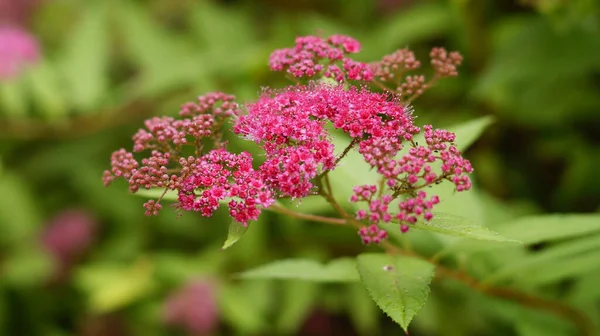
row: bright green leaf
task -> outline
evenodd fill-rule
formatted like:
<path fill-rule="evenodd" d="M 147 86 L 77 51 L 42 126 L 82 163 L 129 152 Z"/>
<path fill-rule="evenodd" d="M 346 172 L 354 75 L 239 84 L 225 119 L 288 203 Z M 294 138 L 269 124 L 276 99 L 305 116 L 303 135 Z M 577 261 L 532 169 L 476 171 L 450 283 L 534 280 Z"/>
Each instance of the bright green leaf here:
<path fill-rule="evenodd" d="M 504 237 L 493 231 L 477 223 L 463 217 L 453 215 L 445 213 L 434 213 L 434 218 L 429 221 L 420 221 L 412 225 L 411 228 L 425 230 L 443 234 L 481 240 L 503 242 L 520 243 L 518 241 Z"/>
<path fill-rule="evenodd" d="M 333 260 L 326 265 L 323 265 L 313 260 L 303 259 L 295 259 L 279 260 L 239 274 L 239 278 L 252 279 L 294 279 L 319 282 L 353 282 L 359 280 L 356 270 L 354 260 L 349 258 L 341 258 Z"/>
<path fill-rule="evenodd" d="M 70 98 L 81 112 L 87 112 L 91 109 L 98 106 L 105 94 L 108 86 L 108 69 L 110 57 L 109 23 L 106 16 L 106 9 L 91 6 L 73 29 L 73 34 L 67 42 L 65 53 L 61 60 L 68 89 L 71 93 Z"/>
<path fill-rule="evenodd" d="M 238 241 L 245 234 L 248 229 L 249 224 L 245 225 L 242 224 L 236 221 L 232 220 L 229 226 L 228 234 L 227 238 L 222 247 L 222 251 L 230 247 Z"/>
<path fill-rule="evenodd" d="M 410 322 L 427 300 L 429 292 L 429 284 L 433 278 L 435 269 L 433 265 L 423 260 L 405 256 L 393 256 L 385 254 L 362 254 L 357 257 L 357 268 L 362 282 L 377 305 L 406 331 Z"/>

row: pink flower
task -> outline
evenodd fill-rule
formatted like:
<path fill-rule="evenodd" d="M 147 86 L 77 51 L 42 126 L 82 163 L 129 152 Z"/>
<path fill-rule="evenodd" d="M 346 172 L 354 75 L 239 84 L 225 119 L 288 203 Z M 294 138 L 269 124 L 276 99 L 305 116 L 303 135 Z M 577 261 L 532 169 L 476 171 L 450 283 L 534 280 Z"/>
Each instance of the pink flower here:
<path fill-rule="evenodd" d="M 40 57 L 40 52 L 38 43 L 35 37 L 20 28 L 12 27 L 0 27 L 0 81 L 9 80 L 20 75 L 24 68 L 29 64 L 36 63 Z"/>

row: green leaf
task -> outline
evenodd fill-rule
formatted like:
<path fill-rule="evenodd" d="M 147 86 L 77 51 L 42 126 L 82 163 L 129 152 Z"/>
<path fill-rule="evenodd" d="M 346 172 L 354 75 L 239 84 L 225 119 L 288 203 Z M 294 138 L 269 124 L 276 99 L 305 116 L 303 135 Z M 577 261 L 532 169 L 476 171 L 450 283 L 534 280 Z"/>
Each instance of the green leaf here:
<path fill-rule="evenodd" d="M 467 149 L 478 139 L 488 126 L 489 126 L 494 122 L 494 118 L 490 116 L 486 116 L 475 119 L 456 125 L 448 127 L 448 130 L 456 134 L 456 139 L 455 144 L 457 148 L 461 151 L 465 151 Z"/>
<path fill-rule="evenodd" d="M 503 237 L 497 233 L 477 223 L 463 217 L 453 215 L 445 213 L 434 213 L 434 217 L 429 221 L 420 221 L 413 225 L 411 225 L 411 228 L 430 231 L 443 234 L 481 240 L 516 243 L 520 243 L 519 241 Z"/>
<path fill-rule="evenodd" d="M 27 115 L 28 106 L 25 87 L 23 81 L 17 78 L 10 81 L 4 82 L 0 82 L 0 115 L 5 117 L 14 118 L 20 118 Z"/>
<path fill-rule="evenodd" d="M 600 232 L 600 214 L 562 214 L 560 215 L 540 215 L 523 217 L 519 219 L 510 221 L 504 225 L 500 225 L 496 228 L 500 233 L 518 240 L 526 244 L 534 244 L 546 241 L 552 241 L 580 236 Z"/>
<path fill-rule="evenodd" d="M 246 279 L 294 279 L 319 282 L 352 282 L 360 280 L 356 271 L 354 259 L 346 258 L 332 260 L 328 265 L 323 265 L 313 260 L 305 259 L 293 259 L 281 260 L 238 274 L 238 277 Z"/>
<path fill-rule="evenodd" d="M 348 284 L 345 297 L 347 300 L 346 306 L 351 320 L 357 332 L 361 335 L 375 335 L 379 334 L 380 325 L 379 320 L 379 311 L 376 305 L 369 295 L 362 284 L 356 283 Z"/>
<path fill-rule="evenodd" d="M 554 262 L 543 267 L 531 269 L 522 272 L 516 280 L 518 284 L 529 286 L 541 286 L 557 282 L 565 279 L 578 277 L 600 269 L 600 265 L 597 260 L 600 260 L 600 248 L 592 252 L 577 256 L 577 258 L 565 258 Z"/>
<path fill-rule="evenodd" d="M 433 38 L 449 31 L 452 24 L 452 16 L 447 5 L 445 4 L 429 2 L 425 3 L 418 3 L 404 10 L 398 11 L 386 21 L 381 24 L 377 30 L 372 33 L 372 40 L 365 42 L 364 54 L 375 57 L 381 57 L 381 55 L 371 55 L 368 50 L 374 50 L 378 51 L 385 50 L 389 53 L 399 47 L 403 47 L 411 43 L 425 39 Z"/>
<path fill-rule="evenodd" d="M 220 289 L 219 302 L 220 309 L 224 319 L 228 322 L 238 331 L 248 334 L 265 334 L 261 332 L 266 328 L 266 319 L 259 310 L 255 309 L 252 301 L 249 295 L 244 289 L 231 284 L 223 284 Z"/>
<path fill-rule="evenodd" d="M 598 300 L 600 297 L 600 286 L 597 285 L 600 283 L 600 269 L 590 272 L 590 273 L 579 279 L 573 287 L 573 290 L 570 292 L 568 301 L 579 304 L 586 304 L 598 302 Z"/>
<path fill-rule="evenodd" d="M 512 278 L 526 277 L 528 273 L 536 273 L 547 268 L 555 269 L 557 262 L 566 258 L 572 260 L 582 258 L 582 254 L 596 250 L 600 244 L 600 235 L 594 235 L 589 237 L 585 236 L 581 238 L 562 243 L 546 248 L 539 252 L 536 252 L 507 264 L 507 265 L 485 279 L 486 282 L 496 282 Z"/>
<path fill-rule="evenodd" d="M 425 303 L 429 293 L 429 284 L 433 278 L 435 269 L 433 265 L 422 260 L 406 256 L 393 256 L 385 254 L 362 254 L 357 257 L 357 268 L 362 282 L 377 305 L 406 331 L 410 322 Z"/>
<path fill-rule="evenodd" d="M 0 229 L 2 233 L 0 236 L 0 244 L 20 244 L 22 240 L 31 237 L 35 234 L 37 228 L 41 222 L 38 206 L 33 195 L 30 191 L 28 186 L 20 176 L 5 171 L 0 177 L 0 217 Z"/>
<path fill-rule="evenodd" d="M 91 265 L 81 269 L 75 275 L 75 284 L 87 294 L 88 304 L 91 310 L 96 313 L 106 313 L 114 311 L 124 307 L 150 294 L 153 289 L 155 284 L 152 277 L 154 265 L 146 260 L 141 260 L 132 266 L 127 267 L 119 265 L 110 264 L 104 265 Z"/>
<path fill-rule="evenodd" d="M 298 330 L 309 314 L 316 300 L 318 291 L 318 284 L 311 282 L 293 280 L 280 283 L 283 287 L 283 292 L 277 301 L 281 302 L 275 324 L 276 326 L 277 334 L 284 335 L 290 335 L 297 334 Z"/>
<path fill-rule="evenodd" d="M 46 62 L 42 62 L 28 72 L 25 78 L 32 95 L 32 100 L 37 111 L 44 115 L 49 120 L 56 120 L 64 119 L 68 112 L 68 103 L 63 91 L 63 84 L 60 80 L 59 75 L 53 65 Z"/>
<path fill-rule="evenodd" d="M 110 56 L 109 28 L 105 7 L 97 7 L 91 6 L 73 29 L 73 34 L 67 42 L 65 53 L 61 60 L 67 86 L 71 93 L 70 98 L 74 105 L 82 112 L 88 112 L 99 105 L 104 97 L 108 87 L 108 71 Z"/>
<path fill-rule="evenodd" d="M 7 284 L 14 287 L 31 287 L 43 285 L 50 279 L 56 270 L 55 263 L 50 254 L 46 251 L 35 246 L 22 246 L 8 254 L 2 264 L 1 268 L 2 280 Z"/>
<path fill-rule="evenodd" d="M 221 249 L 223 250 L 227 249 L 237 242 L 244 235 L 248 229 L 249 224 L 245 225 L 242 224 L 234 220 L 232 220 L 229 226 L 228 235 L 226 240 L 223 245 Z"/>

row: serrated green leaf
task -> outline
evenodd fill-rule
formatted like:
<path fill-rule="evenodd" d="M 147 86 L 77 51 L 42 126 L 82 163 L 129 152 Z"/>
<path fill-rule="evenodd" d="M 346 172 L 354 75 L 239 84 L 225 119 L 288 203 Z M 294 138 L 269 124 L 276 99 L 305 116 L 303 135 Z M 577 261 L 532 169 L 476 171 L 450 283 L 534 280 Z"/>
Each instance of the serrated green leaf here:
<path fill-rule="evenodd" d="M 104 96 L 108 86 L 108 69 L 110 57 L 109 52 L 109 27 L 106 15 L 106 8 L 91 6 L 79 21 L 77 26 L 73 30 L 73 34 L 67 42 L 65 53 L 61 59 L 66 83 L 71 94 L 70 98 L 74 105 L 82 112 L 88 112 L 93 108 L 98 106 Z"/>
<path fill-rule="evenodd" d="M 302 325 L 306 318 L 310 313 L 313 306 L 318 292 L 318 284 L 311 282 L 293 280 L 281 283 L 283 291 L 278 301 L 281 302 L 275 324 L 277 333 L 283 335 L 290 335 L 297 334 L 298 330 Z"/>
<path fill-rule="evenodd" d="M 475 119 L 456 125 L 448 127 L 448 130 L 456 134 L 456 139 L 455 144 L 457 148 L 461 151 L 465 151 L 467 149 L 478 139 L 488 126 L 489 126 L 494 122 L 494 118 L 490 116 L 486 116 Z"/>
<path fill-rule="evenodd" d="M 466 218 L 445 213 L 434 213 L 434 217 L 429 221 L 420 221 L 412 225 L 411 228 L 430 231 L 438 233 L 474 239 L 491 241 L 515 243 L 520 243 L 519 241 L 503 237 L 497 233 L 481 225 Z"/>
<path fill-rule="evenodd" d="M 75 276 L 75 284 L 87 294 L 89 308 L 96 313 L 106 313 L 111 312 L 126 306 L 140 299 L 149 294 L 154 288 L 154 282 L 152 276 L 154 267 L 148 260 L 142 260 L 132 266 L 126 267 L 119 265 L 92 265 L 79 269 Z"/>
<path fill-rule="evenodd" d="M 238 241 L 247 232 L 249 224 L 245 225 L 233 220 L 229 225 L 228 234 L 227 238 L 223 245 L 221 249 L 224 250 L 230 247 Z"/>
<path fill-rule="evenodd" d="M 375 302 L 380 308 L 406 331 L 410 322 L 427 300 L 429 292 L 429 285 L 434 275 L 435 269 L 433 265 L 422 260 L 406 256 L 393 256 L 385 254 L 362 254 L 357 257 L 357 268 L 362 282 Z"/>
<path fill-rule="evenodd" d="M 294 279 L 319 282 L 352 282 L 360 280 L 355 267 L 355 260 L 348 258 L 341 258 L 333 260 L 326 265 L 324 265 L 313 260 L 305 259 L 295 259 L 279 260 L 239 274 L 238 277 L 248 279 Z"/>
<path fill-rule="evenodd" d="M 546 241 L 552 241 L 571 238 L 584 235 L 600 232 L 600 214 L 561 214 L 559 215 L 540 215 L 523 217 L 509 222 L 504 225 L 498 225 L 497 230 L 502 234 L 517 239 L 525 244 L 534 244 Z"/>

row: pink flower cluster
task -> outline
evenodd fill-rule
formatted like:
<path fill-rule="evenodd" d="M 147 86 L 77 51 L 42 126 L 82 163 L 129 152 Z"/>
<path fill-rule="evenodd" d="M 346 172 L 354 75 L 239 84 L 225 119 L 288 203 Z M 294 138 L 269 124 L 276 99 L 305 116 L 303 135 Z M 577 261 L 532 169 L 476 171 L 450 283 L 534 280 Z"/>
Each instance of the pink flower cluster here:
<path fill-rule="evenodd" d="M 262 209 L 269 206 L 280 197 L 302 198 L 315 193 L 315 185 L 322 185 L 321 177 L 334 169 L 349 150 L 357 150 L 368 164 L 381 175 L 381 186 L 367 185 L 355 187 L 351 201 L 367 203 L 366 209 L 357 211 L 355 219 L 365 224 L 358 232 L 364 243 L 378 243 L 387 238 L 387 232 L 379 227 L 380 223 L 398 222 L 401 231 L 406 232 L 411 224 L 433 218 L 432 208 L 441 201 L 438 196 L 425 193 L 422 189 L 445 180 L 452 182 L 458 192 L 472 187 L 468 175 L 473 169 L 454 144 L 455 137 L 453 133 L 427 125 L 422 128 L 416 126 L 411 112 L 393 93 L 373 93 L 369 88 L 312 82 L 306 85 L 298 85 L 279 90 L 265 90 L 257 101 L 247 104 L 245 115 L 231 96 L 221 93 L 210 93 L 182 106 L 179 117 L 153 117 L 134 136 L 133 152 L 148 151 L 151 155 L 137 162 L 132 153 L 122 149 L 114 152 L 111 159 L 112 167 L 103 174 L 106 186 L 116 178 L 125 178 L 132 193 L 141 189 L 159 188 L 178 192 L 177 209 L 198 212 L 204 216 L 212 216 L 222 203 L 228 202 L 230 215 L 237 221 L 244 224 L 257 219 Z M 403 49 L 385 57 L 381 62 L 371 66 L 351 60 L 346 55 L 360 51 L 360 44 L 350 37 L 335 35 L 326 39 L 312 36 L 298 37 L 294 48 L 277 50 L 270 57 L 270 67 L 276 71 L 286 71 L 295 77 L 329 76 L 340 82 L 347 80 L 372 80 L 374 73 L 381 79 L 392 80 L 403 72 L 417 68 L 420 63 L 408 49 Z M 228 119 L 234 120 L 233 132 L 259 145 L 265 160 L 254 168 L 252 156 L 246 152 L 236 154 L 229 152 L 221 139 L 223 126 Z M 435 48 L 432 54 L 434 68 L 439 76 L 452 76 L 461 59 L 459 54 Z M 341 130 L 353 140 L 337 158 L 331 136 L 331 129 Z M 156 215 L 162 208 L 160 199 L 145 202 L 146 215 Z M 400 89 L 421 94 L 422 78 Z M 426 144 L 418 145 L 413 139 L 418 133 L 424 136 Z"/>
<path fill-rule="evenodd" d="M 27 32 L 19 28 L 7 27 L 0 27 L 0 81 L 9 80 L 20 75 L 26 65 L 36 63 L 40 56 L 40 49 L 36 38 Z"/>
<path fill-rule="evenodd" d="M 111 158 L 111 170 L 104 171 L 103 182 L 108 186 L 115 178 L 124 178 L 128 182 L 130 191 L 135 192 L 141 189 L 161 188 L 165 190 L 177 190 L 179 194 L 179 201 L 176 207 L 183 210 L 197 211 L 206 216 L 211 216 L 223 200 L 230 198 L 229 206 L 231 216 L 242 224 L 257 218 L 260 212 L 258 206 L 268 207 L 273 201 L 270 190 L 267 189 L 259 173 L 252 168 L 252 157 L 248 153 L 232 154 L 223 149 L 225 144 L 221 141 L 221 129 L 228 118 L 237 117 L 241 111 L 233 96 L 215 92 L 199 97 L 197 102 L 184 104 L 181 109 L 180 118 L 166 117 L 155 117 L 145 122 L 146 129 L 140 129 L 133 137 L 133 152 L 150 150 L 150 156 L 142 159 L 140 164 L 131 152 L 121 149 L 114 152 Z M 159 200 L 149 200 L 144 205 L 147 215 L 157 215 L 162 208 Z M 209 144 L 216 148 L 207 152 L 203 149 Z M 186 151 L 195 154 L 184 157 Z"/>
<path fill-rule="evenodd" d="M 359 52 L 361 48 L 360 43 L 351 37 L 340 35 L 333 35 L 326 39 L 314 36 L 305 36 L 296 38 L 296 43 L 295 47 L 276 50 L 270 56 L 269 63 L 271 70 L 278 71 L 285 71 L 293 76 L 297 78 L 314 78 L 323 75 L 323 76 L 332 78 L 339 82 L 347 80 L 353 80 L 370 81 L 373 77 L 373 73 L 371 69 L 367 64 L 355 61 L 347 57 L 348 54 Z"/>
<path fill-rule="evenodd" d="M 363 143 L 371 143 L 380 139 L 395 141 L 409 140 L 419 129 L 412 124 L 412 117 L 404 108 L 384 94 L 374 93 L 365 89 L 349 88 L 323 84 L 319 85 L 297 86 L 280 92 L 266 93 L 256 102 L 248 106 L 248 114 L 240 116 L 233 130 L 247 139 L 260 143 L 266 155 L 266 161 L 260 168 L 266 183 L 280 195 L 298 198 L 308 196 L 313 188 L 312 179 L 321 173 L 335 168 L 334 147 L 330 140 L 326 125 L 330 123 L 333 127 L 342 130 Z"/>
<path fill-rule="evenodd" d="M 252 156 L 246 152 L 237 155 L 230 153 L 223 149 L 218 149 L 211 151 L 199 158 L 188 157 L 187 164 L 181 159 L 182 166 L 189 167 L 190 162 L 194 164 L 193 173 L 183 180 L 179 188 L 178 206 L 184 210 L 191 210 L 200 212 L 203 216 L 210 217 L 219 206 L 219 203 L 227 198 L 233 198 L 229 203 L 230 215 L 237 221 L 245 224 L 252 220 L 256 220 L 261 212 L 257 206 L 267 207 L 274 202 L 270 190 L 266 186 L 259 173 L 252 168 Z"/>

